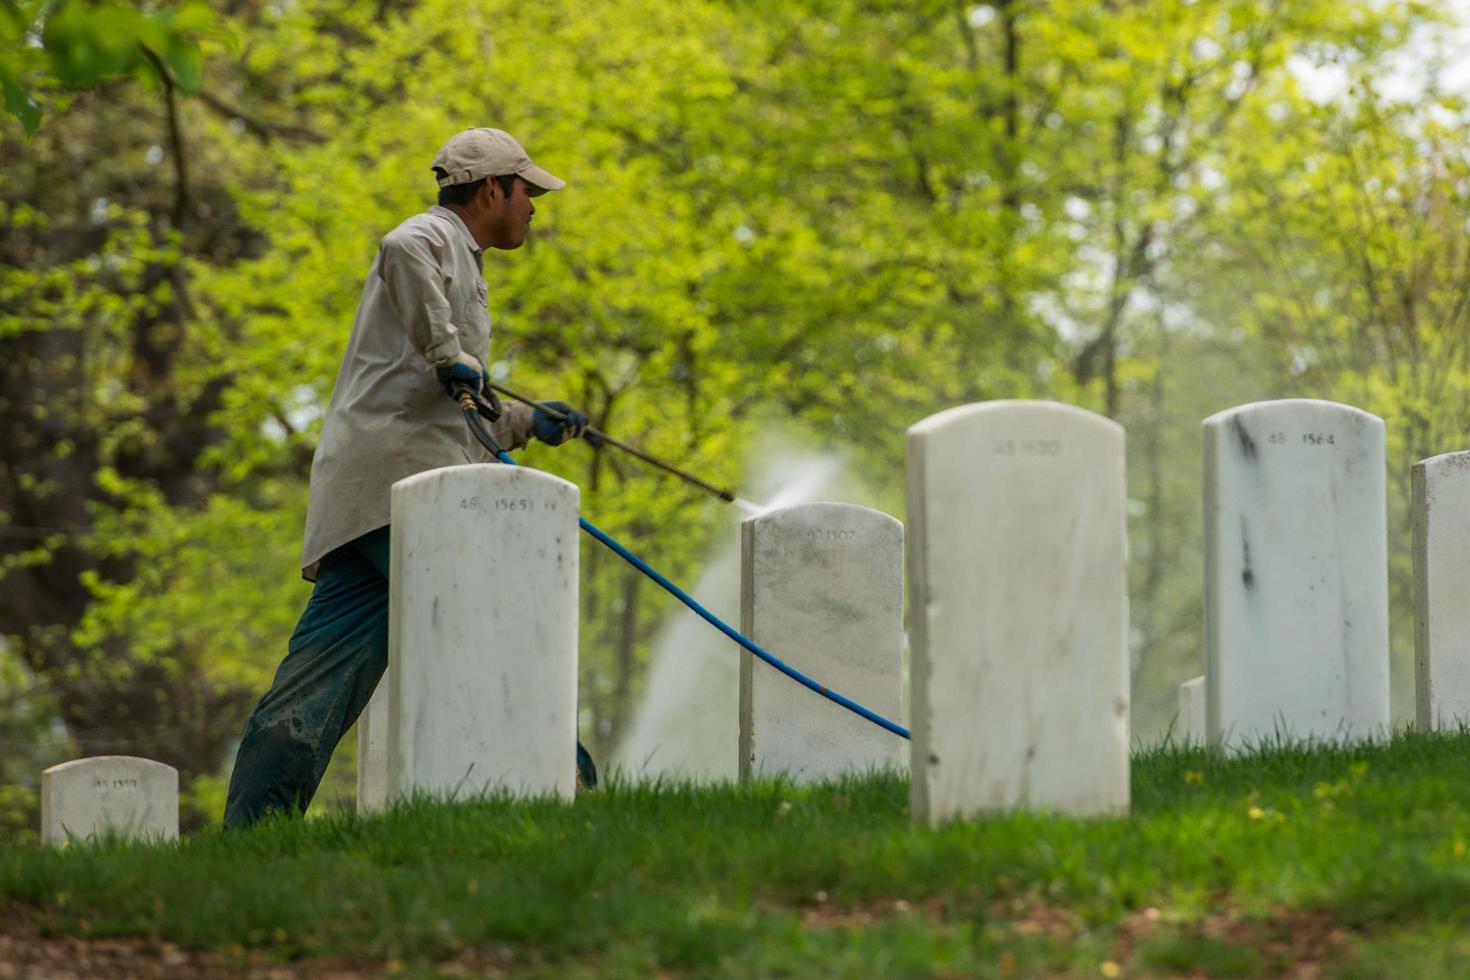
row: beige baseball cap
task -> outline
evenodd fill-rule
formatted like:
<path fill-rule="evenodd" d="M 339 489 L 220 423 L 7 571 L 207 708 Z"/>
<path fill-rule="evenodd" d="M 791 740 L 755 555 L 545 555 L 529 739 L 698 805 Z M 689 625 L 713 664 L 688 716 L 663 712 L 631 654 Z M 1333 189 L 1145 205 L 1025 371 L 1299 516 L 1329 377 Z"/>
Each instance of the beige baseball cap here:
<path fill-rule="evenodd" d="M 434 157 L 432 168 L 436 171 L 442 170 L 447 175 L 438 178 L 439 186 L 444 187 L 471 182 L 492 176 L 517 174 L 532 186 L 531 196 L 564 188 L 566 182 L 534 164 L 522 146 L 506 132 L 498 129 L 479 127 L 457 133 L 445 142 Z"/>

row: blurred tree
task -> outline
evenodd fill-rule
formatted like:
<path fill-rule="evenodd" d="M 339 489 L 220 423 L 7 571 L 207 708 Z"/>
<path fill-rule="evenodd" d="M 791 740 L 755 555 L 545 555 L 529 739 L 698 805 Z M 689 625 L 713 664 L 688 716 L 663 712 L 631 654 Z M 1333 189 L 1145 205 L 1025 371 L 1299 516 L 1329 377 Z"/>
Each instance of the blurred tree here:
<path fill-rule="evenodd" d="M 233 173 L 211 166 L 219 158 L 189 131 L 201 116 L 228 111 L 225 101 L 200 89 L 198 42 L 209 15 L 198 5 L 138 8 L 118 4 L 66 2 L 6 6 L 2 68 L 8 103 L 35 133 L 24 139 L 14 125 L 0 129 L 0 156 L 6 161 L 0 194 L 0 367 L 4 380 L 0 406 L 0 627 L 83 755 L 131 751 L 171 763 L 187 776 L 216 768 L 251 692 L 212 663 L 223 651 L 252 649 L 246 637 L 220 639 L 220 628 L 268 627 L 286 617 L 285 610 L 253 620 L 237 607 L 222 624 L 192 618 L 225 579 L 196 573 L 251 564 L 262 539 L 238 537 L 251 521 L 277 524 L 269 475 L 238 488 L 237 498 L 215 498 L 220 475 L 200 462 L 224 430 L 212 417 L 231 379 L 209 354 L 216 326 L 200 308 L 196 269 L 260 251 L 265 239 L 239 219 L 228 189 Z M 131 601 L 142 593 L 168 597 L 172 615 L 158 616 Z"/>

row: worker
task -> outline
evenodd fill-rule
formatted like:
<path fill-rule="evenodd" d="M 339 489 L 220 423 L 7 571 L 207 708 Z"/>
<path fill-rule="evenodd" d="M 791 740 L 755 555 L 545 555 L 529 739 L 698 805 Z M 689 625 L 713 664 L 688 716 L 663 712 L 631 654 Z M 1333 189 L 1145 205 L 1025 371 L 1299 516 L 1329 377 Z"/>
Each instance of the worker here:
<path fill-rule="evenodd" d="M 514 250 L 525 241 L 536 209 L 533 199 L 564 187 L 564 181 L 534 164 L 518 141 L 499 129 L 473 128 L 454 135 L 440 148 L 431 165 L 439 187 L 437 205 L 404 221 L 383 238 L 365 284 L 312 463 L 301 573 L 314 587 L 271 686 L 245 723 L 223 815 L 226 827 L 247 826 L 271 814 L 303 814 L 319 786 L 335 747 L 366 706 L 388 664 L 390 486 L 401 479 L 438 467 L 494 460 L 473 438 L 451 393 L 467 387 L 502 447 L 520 449 L 532 438 L 556 446 L 582 435 L 588 417 L 560 401 L 548 402 L 563 418 L 518 404 L 501 406 L 488 386 L 491 327 L 482 261 L 486 249 Z M 596 785 L 591 760 L 579 743 L 577 759 L 580 781 Z"/>

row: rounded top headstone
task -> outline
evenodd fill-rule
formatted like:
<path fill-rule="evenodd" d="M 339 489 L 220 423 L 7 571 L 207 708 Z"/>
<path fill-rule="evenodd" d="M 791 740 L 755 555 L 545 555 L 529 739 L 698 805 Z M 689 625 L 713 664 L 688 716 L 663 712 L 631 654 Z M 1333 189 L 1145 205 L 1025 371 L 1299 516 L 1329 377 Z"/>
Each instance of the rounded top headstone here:
<path fill-rule="evenodd" d="M 1207 427 L 1228 424 L 1232 419 L 1283 414 L 1297 416 L 1308 413 L 1356 420 L 1364 424 L 1382 429 L 1384 424 L 1380 417 L 1357 407 L 1328 400 L 1300 398 L 1257 401 L 1234 407 L 1215 413 L 1204 419 L 1202 424 Z"/>
<path fill-rule="evenodd" d="M 174 839 L 178 833 L 178 772 L 173 766 L 146 758 L 117 755 L 77 759 L 48 768 L 42 772 L 41 813 L 41 840 L 45 845 L 63 845 L 74 839 L 88 839 L 100 834 L 112 834 L 125 839 Z"/>
<path fill-rule="evenodd" d="M 58 764 L 44 770 L 44 774 L 55 777 L 67 775 L 74 771 L 91 771 L 103 766 L 123 766 L 142 771 L 149 771 L 177 775 L 177 770 L 168 764 L 145 758 L 125 755 L 104 755 L 81 758 Z"/>
<path fill-rule="evenodd" d="M 1455 451 L 1435 455 L 1418 461 L 1414 466 L 1426 470 L 1440 472 L 1462 470 L 1470 470 L 1470 451 Z"/>
<path fill-rule="evenodd" d="M 767 524 L 777 526 L 789 523 L 807 523 L 817 520 L 845 520 L 853 523 L 862 522 L 902 526 L 902 522 L 895 517 L 879 510 L 852 503 L 829 501 L 814 501 L 773 508 L 749 517 L 742 521 L 743 525 Z"/>
<path fill-rule="evenodd" d="M 1079 407 L 1055 401 L 1034 399 L 1009 399 L 967 404 L 944 410 L 923 419 L 908 428 L 907 433 L 910 437 L 926 435 L 953 426 L 989 417 L 1028 417 L 1066 419 L 1070 422 L 1090 424 L 1122 436 L 1124 431 L 1120 424 L 1104 416 Z"/>
<path fill-rule="evenodd" d="M 420 488 L 446 482 L 491 475 L 502 481 L 525 481 L 531 483 L 540 483 L 548 488 L 559 487 L 579 494 L 579 489 L 576 484 L 554 475 L 534 468 L 496 463 L 469 463 L 427 470 L 402 479 L 393 485 L 393 494 L 411 493 Z"/>

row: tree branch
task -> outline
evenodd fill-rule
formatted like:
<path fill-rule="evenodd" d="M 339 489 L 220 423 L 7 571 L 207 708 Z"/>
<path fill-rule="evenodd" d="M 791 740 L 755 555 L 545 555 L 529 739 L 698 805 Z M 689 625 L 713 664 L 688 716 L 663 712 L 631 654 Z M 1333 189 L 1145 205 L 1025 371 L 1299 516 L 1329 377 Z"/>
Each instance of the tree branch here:
<path fill-rule="evenodd" d="M 191 195 L 177 102 L 176 83 L 166 65 L 156 53 L 145 46 L 142 50 L 157 72 L 164 85 L 165 99 L 176 182 L 176 195 L 173 216 L 175 228 L 182 229 L 190 209 Z"/>
<path fill-rule="evenodd" d="M 265 121 L 247 113 L 237 106 L 206 90 L 202 90 L 197 93 L 200 100 L 219 115 L 232 120 L 239 120 L 246 130 L 267 144 L 277 137 L 293 137 L 310 140 L 314 142 L 324 142 L 326 137 L 310 127 L 286 123 L 274 123 Z"/>

